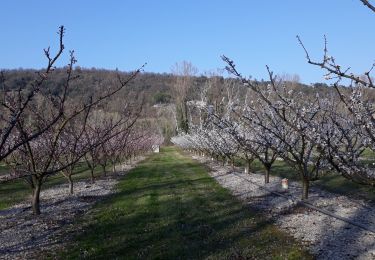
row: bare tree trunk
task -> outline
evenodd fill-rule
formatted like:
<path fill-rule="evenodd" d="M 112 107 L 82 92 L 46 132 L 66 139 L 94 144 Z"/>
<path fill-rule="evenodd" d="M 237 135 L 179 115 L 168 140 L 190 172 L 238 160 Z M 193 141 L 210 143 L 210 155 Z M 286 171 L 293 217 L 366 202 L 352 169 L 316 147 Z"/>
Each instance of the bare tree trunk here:
<path fill-rule="evenodd" d="M 72 196 L 74 192 L 73 189 L 73 183 L 72 176 L 73 175 L 69 174 L 67 176 L 69 184 L 69 192 Z"/>
<path fill-rule="evenodd" d="M 233 172 L 235 170 L 234 159 L 233 157 L 231 160 L 231 166 Z"/>
<path fill-rule="evenodd" d="M 265 183 L 269 183 L 269 179 L 271 167 L 269 166 L 265 166 L 266 170 L 265 175 Z"/>
<path fill-rule="evenodd" d="M 93 183 L 95 182 L 94 169 L 95 171 L 94 163 L 91 164 L 87 157 L 85 155 L 85 159 L 86 163 L 90 170 L 91 178 L 91 182 Z"/>
<path fill-rule="evenodd" d="M 302 200 L 308 199 L 309 187 L 309 179 L 305 177 L 304 177 L 302 182 L 303 186 L 302 188 L 303 188 L 302 196 Z"/>
<path fill-rule="evenodd" d="M 33 189 L 32 204 L 32 208 L 33 214 L 38 215 L 40 215 L 40 200 L 41 182 L 38 180 L 37 180 Z"/>
<path fill-rule="evenodd" d="M 106 165 L 102 165 L 103 173 L 105 178 L 107 176 Z"/>
<path fill-rule="evenodd" d="M 94 183 L 95 183 L 94 168 L 90 167 L 91 177 L 91 182 Z"/>
<path fill-rule="evenodd" d="M 251 168 L 251 166 L 252 160 L 248 159 L 246 162 L 246 164 L 245 173 L 250 174 Z"/>

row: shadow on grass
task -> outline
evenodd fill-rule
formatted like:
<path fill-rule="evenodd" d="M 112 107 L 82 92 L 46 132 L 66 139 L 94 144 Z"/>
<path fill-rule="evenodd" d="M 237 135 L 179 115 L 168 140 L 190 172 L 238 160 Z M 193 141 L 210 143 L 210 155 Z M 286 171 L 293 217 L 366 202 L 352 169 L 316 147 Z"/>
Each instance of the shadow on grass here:
<path fill-rule="evenodd" d="M 96 206 L 89 219 L 81 220 L 81 223 L 86 223 L 85 232 L 77 237 L 74 246 L 67 251 L 64 257 L 68 259 L 84 257 L 98 259 L 112 258 L 121 259 L 201 259 L 205 258 L 222 259 L 258 258 L 262 259 L 277 258 L 301 259 L 305 258 L 312 259 L 292 238 L 281 232 L 270 222 L 258 215 L 238 201 L 208 176 L 205 167 L 181 156 L 171 149 L 154 156 L 132 171 L 118 185 L 119 192 Z"/>

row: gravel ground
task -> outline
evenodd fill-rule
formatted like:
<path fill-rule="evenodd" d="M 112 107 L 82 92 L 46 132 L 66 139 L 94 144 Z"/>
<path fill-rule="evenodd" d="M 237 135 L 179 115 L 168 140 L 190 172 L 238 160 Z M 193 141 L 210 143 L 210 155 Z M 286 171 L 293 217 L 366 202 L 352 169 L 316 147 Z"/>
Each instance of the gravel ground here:
<path fill-rule="evenodd" d="M 33 216 L 29 201 L 15 205 L 5 210 L 0 210 L 0 259 L 39 259 L 44 255 L 54 251 L 63 246 L 73 236 L 69 235 L 80 231 L 81 227 L 73 224 L 75 219 L 86 212 L 98 201 L 104 197 L 115 192 L 114 186 L 118 183 L 119 176 L 124 175 L 127 171 L 135 166 L 135 162 L 133 165 L 122 165 L 120 170 L 116 175 L 109 174 L 109 177 L 97 179 L 94 184 L 88 180 L 74 183 L 74 195 L 68 195 L 68 185 L 59 185 L 41 192 L 41 216 Z"/>
<path fill-rule="evenodd" d="M 335 259 L 339 260 L 346 259 L 375 259 L 375 233 L 370 231 L 366 231 L 358 227 L 332 217 L 315 210 L 300 205 L 295 202 L 300 200 L 302 191 L 300 183 L 294 182 L 289 182 L 289 191 L 282 193 L 293 199 L 291 200 L 272 194 L 258 186 L 259 185 L 272 191 L 281 192 L 281 178 L 270 176 L 270 183 L 265 185 L 263 174 L 245 174 L 239 168 L 232 172 L 230 167 L 220 165 L 204 157 L 193 156 L 193 158 L 207 164 L 212 170 L 210 174 L 214 178 L 224 187 L 228 189 L 236 196 L 250 205 L 262 211 L 266 217 L 270 218 L 279 226 L 307 246 L 314 255 L 319 259 Z M 331 193 L 320 189 L 316 187 L 311 187 L 308 202 L 319 208 L 329 211 L 339 216 L 344 217 L 367 227 L 372 230 L 375 230 L 375 207 L 374 203 Z"/>
<path fill-rule="evenodd" d="M 264 177 L 260 174 L 245 174 L 241 171 L 231 172 L 230 167 L 224 167 L 206 158 L 194 157 L 200 161 L 206 163 L 212 170 L 210 174 L 223 186 L 231 191 L 235 195 L 250 205 L 262 211 L 264 215 L 274 220 L 277 225 L 305 244 L 318 259 L 375 259 L 375 234 L 324 214 L 298 205 L 292 201 L 272 194 L 256 185 L 264 186 L 271 190 L 280 191 L 281 178 L 270 176 L 270 184 L 264 185 Z M 47 190 L 43 190 L 41 194 L 41 215 L 37 217 L 33 216 L 28 202 L 18 204 L 8 209 L 0 211 L 0 259 L 35 259 L 46 253 L 59 249 L 71 238 L 70 233 L 79 232 L 80 227 L 73 225 L 74 220 L 85 213 L 96 202 L 105 196 L 115 192 L 114 187 L 118 180 L 117 176 L 111 176 L 105 179 L 97 180 L 95 184 L 83 181 L 75 183 L 73 197 L 67 194 L 68 185 L 60 185 Z M 308 202 L 316 206 L 371 228 L 375 230 L 375 205 L 365 201 L 334 194 L 312 187 Z M 299 183 L 290 182 L 287 194 L 294 200 L 299 200 L 301 192 Z M 132 166 L 125 166 L 118 175 L 123 175 Z"/>

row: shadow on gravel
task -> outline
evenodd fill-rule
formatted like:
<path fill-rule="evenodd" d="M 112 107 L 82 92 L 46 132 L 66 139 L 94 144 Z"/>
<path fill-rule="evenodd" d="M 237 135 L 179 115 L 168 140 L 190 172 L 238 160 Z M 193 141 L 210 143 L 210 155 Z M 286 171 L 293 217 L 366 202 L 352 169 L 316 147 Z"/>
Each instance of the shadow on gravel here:
<path fill-rule="evenodd" d="M 353 225 L 338 220 L 333 231 L 332 228 L 331 223 L 320 223 L 321 232 L 319 250 L 318 259 L 331 259 L 329 260 L 353 259 L 357 258 L 364 259 L 375 259 L 375 234 L 370 232 L 365 231 L 362 229 Z M 352 221 L 357 221 L 360 219 L 365 220 L 375 216 L 369 216 L 367 211 L 363 210 L 358 210 L 348 219 Z M 331 250 L 334 248 L 338 248 L 341 250 Z"/>
<path fill-rule="evenodd" d="M 5 241 L 0 246 L 0 260 L 3 256 L 7 256 L 7 259 L 24 259 L 29 258 L 30 254 L 35 254 L 36 252 L 45 250 L 54 245 L 61 244 L 65 239 L 59 236 L 63 233 L 67 235 L 74 218 L 83 214 L 91 204 L 108 196 L 99 195 L 97 196 L 68 196 L 60 198 L 55 201 L 48 200 L 43 199 L 41 206 L 42 215 L 34 216 L 30 206 L 12 208 L 4 210 L 0 210 L 1 224 L 0 241 Z M 75 201 L 85 202 L 77 208 L 73 207 Z"/>
<path fill-rule="evenodd" d="M 4 249 L 0 249 L 0 256 L 3 255 L 8 254 L 9 256 L 11 255 L 20 253 L 25 252 L 31 248 L 34 248 L 36 243 L 38 243 L 38 247 L 42 248 L 47 247 L 61 243 L 61 241 L 46 241 L 47 236 L 48 236 L 55 233 L 63 227 L 57 227 L 59 228 L 48 229 L 48 234 L 44 233 L 40 235 L 34 236 L 33 236 L 28 240 L 25 241 L 21 243 L 19 243 L 13 246 L 5 247 Z"/>
<path fill-rule="evenodd" d="M 317 259 L 337 260 L 350 259 L 375 259 L 375 233 L 366 230 L 349 223 L 324 214 L 313 209 L 307 207 L 301 203 L 297 203 L 284 208 L 281 202 L 278 212 L 272 211 L 273 220 L 286 215 L 298 214 L 302 218 L 311 218 L 320 214 L 322 221 L 316 223 L 312 221 L 305 221 L 304 225 L 315 225 L 318 230 L 317 237 L 318 244 L 313 246 Z M 364 206 L 360 203 L 358 203 L 353 214 L 349 216 L 343 216 L 350 221 L 362 224 L 370 229 L 375 230 L 375 216 L 370 213 L 372 203 L 368 208 Z M 247 199 L 252 201 L 251 205 L 256 208 L 262 208 L 257 211 L 264 214 L 267 209 L 264 205 L 275 199 L 281 199 L 277 195 L 268 193 L 261 196 L 255 196 L 247 197 Z M 317 203 L 321 198 L 315 187 L 310 190 L 311 193 L 307 202 L 311 204 Z M 344 205 L 333 204 L 323 208 L 335 214 L 336 206 L 345 207 Z M 339 195 L 331 194 L 329 198 L 335 199 Z M 239 196 L 246 195 L 252 191 L 239 194 Z M 267 184 L 267 188 L 276 186 Z M 352 209 L 352 205 L 347 205 L 346 207 Z"/>

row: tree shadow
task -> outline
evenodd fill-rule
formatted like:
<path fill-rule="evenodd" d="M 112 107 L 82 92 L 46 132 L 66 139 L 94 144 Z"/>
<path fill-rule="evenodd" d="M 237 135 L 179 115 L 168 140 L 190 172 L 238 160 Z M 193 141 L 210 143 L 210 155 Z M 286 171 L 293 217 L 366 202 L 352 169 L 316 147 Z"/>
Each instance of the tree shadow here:
<path fill-rule="evenodd" d="M 284 194 L 294 201 L 293 203 L 286 199 L 265 191 L 260 195 L 254 195 L 253 190 L 249 187 L 241 192 L 235 191 L 234 195 L 244 200 L 266 218 L 276 221 L 279 225 L 284 221 L 288 221 L 292 222 L 299 218 L 301 222 L 295 222 L 294 225 L 301 225 L 304 234 L 293 234 L 297 240 L 301 241 L 311 249 L 318 259 L 352 259 L 356 258 L 365 259 L 375 259 L 375 233 L 366 231 L 352 224 L 334 218 L 309 208 L 297 202 L 300 199 L 294 196 L 302 190 L 300 186 L 294 183 L 289 183 L 294 191 L 292 195 L 288 193 Z M 350 221 L 359 222 L 375 231 L 375 209 L 371 203 L 368 206 L 362 203 L 350 202 L 358 205 L 353 206 L 356 209 L 354 213 L 345 217 Z M 318 187 L 312 186 L 308 202 L 314 204 L 321 199 Z M 268 189 L 279 192 L 279 183 L 271 183 L 264 186 Z M 294 232 L 293 223 L 285 225 L 285 223 L 281 225 L 292 233 Z M 305 239 L 312 236 L 319 242 L 312 244 Z M 327 207 L 328 210 L 334 211 L 337 206 L 341 207 L 343 205 L 332 205 L 331 208 Z M 328 198 L 334 200 L 340 194 L 329 194 L 332 196 Z M 227 167 L 227 173 L 233 171 Z M 302 220 L 309 217 L 310 221 Z M 318 221 L 313 220 L 318 215 Z M 241 169 L 236 169 L 240 171 L 237 171 L 241 173 Z"/>
<path fill-rule="evenodd" d="M 375 259 L 375 233 L 363 229 L 346 222 L 326 216 L 320 224 L 320 232 L 317 240 L 321 242 L 313 248 L 316 254 L 319 259 L 352 259 L 356 258 L 361 259 Z M 370 213 L 369 209 L 363 208 L 357 208 L 357 210 L 348 218 L 350 221 L 362 223 L 367 226 L 375 230 L 375 215 Z"/>
<path fill-rule="evenodd" d="M 191 207 L 197 203 L 196 198 L 180 201 L 173 199 L 162 201 L 152 210 L 125 215 L 114 213 L 113 214 L 120 217 L 113 219 L 107 216 L 89 227 L 77 239 L 87 240 L 87 248 L 80 248 L 80 252 L 87 252 L 87 257 L 104 258 L 116 258 L 120 256 L 125 259 L 203 259 L 210 257 L 241 259 L 241 257 L 250 259 L 255 258 L 270 259 L 279 254 L 287 254 L 288 248 L 280 249 L 278 243 L 282 238 L 291 244 L 296 243 L 289 237 L 281 234 L 275 230 L 272 220 L 263 218 L 255 215 L 249 207 L 228 201 L 223 206 L 222 199 L 216 195 L 204 196 L 205 201 L 219 205 L 212 211 L 207 204 L 203 203 L 191 214 Z M 117 195 L 112 199 L 117 200 L 129 195 L 125 192 Z M 92 245 L 99 245 L 91 252 Z M 99 243 L 104 240 L 109 242 L 105 244 Z"/>

